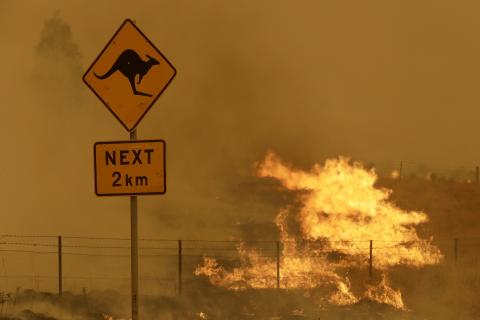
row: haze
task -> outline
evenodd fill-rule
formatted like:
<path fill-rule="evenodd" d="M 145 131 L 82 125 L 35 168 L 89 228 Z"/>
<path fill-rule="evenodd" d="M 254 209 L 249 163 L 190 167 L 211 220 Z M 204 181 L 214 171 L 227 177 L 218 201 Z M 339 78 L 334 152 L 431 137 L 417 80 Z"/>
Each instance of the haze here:
<path fill-rule="evenodd" d="M 167 195 L 139 198 L 140 237 L 175 238 L 225 238 L 230 236 L 236 222 L 265 218 L 271 222 L 278 208 L 274 203 L 257 201 L 252 188 L 253 165 L 271 149 L 296 166 L 306 168 L 329 157 L 344 155 L 354 159 L 394 168 L 402 160 L 442 169 L 477 165 L 480 149 L 475 147 L 480 98 L 478 83 L 480 45 L 477 39 L 479 3 L 472 1 L 236 1 L 44 1 L 40 2 L 0 0 L 1 126 L 3 149 L 0 165 L 2 177 L 1 233 L 124 236 L 129 236 L 128 197 L 97 198 L 93 189 L 93 144 L 97 141 L 128 140 L 128 133 L 81 81 L 81 76 L 125 18 L 131 18 L 178 70 L 177 76 L 138 127 L 138 138 L 161 138 L 167 141 Z"/>

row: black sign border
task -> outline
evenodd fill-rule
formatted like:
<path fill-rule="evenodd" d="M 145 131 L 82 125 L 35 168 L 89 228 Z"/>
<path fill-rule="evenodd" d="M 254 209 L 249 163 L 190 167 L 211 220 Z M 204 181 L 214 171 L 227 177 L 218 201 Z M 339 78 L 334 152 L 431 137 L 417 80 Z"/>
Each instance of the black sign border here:
<path fill-rule="evenodd" d="M 138 125 L 143 118 L 170 84 L 176 75 L 177 71 L 170 61 L 163 55 L 160 51 L 145 35 L 136 25 L 131 19 L 126 19 L 114 34 L 100 53 L 84 74 L 82 78 L 83 81 L 90 89 L 103 103 L 128 132 L 133 131 Z M 129 129 L 125 123 L 120 119 L 110 107 L 94 89 L 85 79 L 85 78 L 102 55 L 106 50 L 123 27 L 126 23 L 130 23 L 139 33 L 154 49 L 168 64 L 174 71 L 173 75 L 164 87 L 159 93 L 152 101 L 148 107 L 143 113 L 134 125 Z"/>
<path fill-rule="evenodd" d="M 93 155 L 94 165 L 94 184 L 95 194 L 98 196 L 115 196 L 138 195 L 148 195 L 165 194 L 167 190 L 166 175 L 167 174 L 166 169 L 166 142 L 161 139 L 154 139 L 152 140 L 136 140 L 114 141 L 108 141 L 96 142 L 94 145 Z M 138 143 L 148 143 L 150 142 L 162 142 L 163 146 L 164 158 L 163 164 L 164 188 L 164 192 L 155 192 L 133 193 L 98 193 L 97 186 L 97 178 L 96 155 L 96 149 L 97 145 L 112 144 Z"/>

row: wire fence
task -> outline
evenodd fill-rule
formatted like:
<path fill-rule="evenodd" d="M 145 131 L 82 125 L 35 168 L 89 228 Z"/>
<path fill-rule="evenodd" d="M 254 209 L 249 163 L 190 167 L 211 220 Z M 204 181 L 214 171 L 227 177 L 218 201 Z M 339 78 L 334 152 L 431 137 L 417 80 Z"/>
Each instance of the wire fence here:
<path fill-rule="evenodd" d="M 395 162 L 391 162 L 380 164 L 370 163 L 367 167 L 375 168 L 375 171 L 382 177 L 398 179 L 404 179 L 415 178 L 433 181 L 434 180 L 443 180 L 460 182 L 480 184 L 480 165 L 443 167 L 434 167 L 421 162 L 400 160 L 402 161 Z"/>
<path fill-rule="evenodd" d="M 332 261 L 348 261 L 348 255 L 342 255 L 342 251 L 360 253 L 362 266 L 366 269 L 365 274 L 371 277 L 376 271 L 379 263 L 377 258 L 381 256 L 397 256 L 401 260 L 410 259 L 419 254 L 405 249 L 415 243 L 378 240 L 366 240 L 332 241 L 327 239 L 313 242 L 295 241 L 296 251 L 292 253 L 288 242 L 247 240 L 243 241 L 227 240 L 201 240 L 139 239 L 140 283 L 143 294 L 152 294 L 175 295 L 200 278 L 194 275 L 195 268 L 200 265 L 205 257 L 215 258 L 229 266 L 238 266 L 244 254 L 253 249 L 257 258 L 266 259 L 276 266 L 276 274 L 270 275 L 277 278 L 277 286 L 282 287 L 282 260 L 290 257 L 299 258 L 318 258 L 328 254 Z M 12 235 L 0 235 L 0 291 L 11 292 L 27 289 L 51 292 L 67 291 L 78 292 L 94 290 L 115 290 L 127 293 L 130 289 L 130 239 L 124 238 Z M 478 263 L 480 256 L 480 237 L 474 238 L 436 239 L 433 244 L 439 248 L 444 257 L 440 264 L 451 266 Z"/>

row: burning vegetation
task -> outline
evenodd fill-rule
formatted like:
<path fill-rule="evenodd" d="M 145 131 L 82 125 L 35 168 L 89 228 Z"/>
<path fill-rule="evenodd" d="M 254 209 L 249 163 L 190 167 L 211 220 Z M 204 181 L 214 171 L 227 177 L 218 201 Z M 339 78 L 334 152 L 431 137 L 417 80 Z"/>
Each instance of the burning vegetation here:
<path fill-rule="evenodd" d="M 159 240 L 162 245 L 143 245 L 149 250 L 142 261 L 143 267 L 154 266 L 154 278 L 143 275 L 141 303 L 141 319 L 253 319 L 257 320 L 294 319 L 452 319 L 461 314 L 463 319 L 477 319 L 480 312 L 476 306 L 479 287 L 477 255 L 479 242 L 469 238 L 454 238 L 458 233 L 448 227 L 446 217 L 454 207 L 457 218 L 477 209 L 480 189 L 470 184 L 409 178 L 401 179 L 379 178 L 373 170 L 344 158 L 332 159 L 307 171 L 295 169 L 281 161 L 275 154 L 270 153 L 255 167 L 257 176 L 251 179 L 260 182 L 255 193 L 267 192 L 269 203 L 281 201 L 280 209 L 268 216 L 269 224 L 247 224 L 248 232 L 240 233 L 243 240 L 184 240 L 182 247 L 171 246 L 171 240 Z M 116 290 L 99 291 L 93 287 L 78 294 L 65 291 L 61 297 L 56 294 L 20 290 L 4 301 L 0 319 L 65 319 L 98 320 L 129 319 L 129 295 L 119 285 Z M 113 279 L 104 285 L 93 279 L 81 282 L 76 286 L 71 282 L 75 275 L 70 268 L 67 280 L 68 288 L 78 291 L 78 285 L 87 283 L 112 287 L 121 283 Z M 279 234 L 278 241 L 263 241 L 262 234 L 272 234 L 271 227 Z M 466 223 L 457 230 L 479 230 L 469 218 Z M 102 239 L 99 248 L 130 249 L 112 244 L 105 245 Z M 159 255 L 152 261 L 152 249 L 169 253 L 164 257 Z M 101 266 L 96 259 L 90 262 L 101 273 Z M 414 208 L 425 208 L 430 217 Z M 8 245 L 28 244 L 10 241 Z M 179 248 L 178 259 L 171 258 Z M 154 281 L 160 277 L 171 281 Z M 177 278 L 169 270 L 183 276 Z M 434 233 L 435 239 L 424 236 Z M 459 206 L 452 207 L 452 200 Z M 427 206 L 434 203 L 437 207 Z"/>
<path fill-rule="evenodd" d="M 389 200 L 392 190 L 375 186 L 378 177 L 373 169 L 368 170 L 358 163 L 343 157 L 327 160 L 324 165 L 315 164 L 309 172 L 291 168 L 282 161 L 271 151 L 257 167 L 257 176 L 278 180 L 283 188 L 298 194 L 298 204 L 281 209 L 274 220 L 280 232 L 281 251 L 278 259 L 264 255 L 261 251 L 242 244 L 238 246 L 240 264 L 232 268 L 223 267 L 215 258 L 204 257 L 203 263 L 196 268 L 195 275 L 207 277 L 212 285 L 233 290 L 279 288 L 286 289 L 327 289 L 327 294 L 316 299 L 319 304 L 350 305 L 365 299 L 389 305 L 399 309 L 406 309 L 401 292 L 391 287 L 388 278 L 389 270 L 396 266 L 416 268 L 437 264 L 444 258 L 439 249 L 432 244 L 433 239 L 421 239 L 415 227 L 429 220 L 425 212 L 403 210 Z M 375 250 L 373 267 L 381 272 L 381 279 L 375 284 L 368 281 L 353 288 L 349 273 L 367 267 L 373 250 Z M 293 218 L 300 232 L 291 232 L 289 222 Z"/>

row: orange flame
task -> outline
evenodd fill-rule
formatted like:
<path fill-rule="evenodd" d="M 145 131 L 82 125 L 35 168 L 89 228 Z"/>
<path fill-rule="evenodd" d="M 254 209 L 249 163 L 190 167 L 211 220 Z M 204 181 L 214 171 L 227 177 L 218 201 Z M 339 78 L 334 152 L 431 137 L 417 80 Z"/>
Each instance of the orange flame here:
<path fill-rule="evenodd" d="M 377 302 L 382 303 L 389 302 L 387 303 L 399 309 L 405 309 L 403 301 L 401 292 L 397 290 L 392 289 L 389 284 L 386 275 L 382 275 L 382 280 L 379 285 L 375 286 L 369 286 L 367 290 L 364 295 L 364 297 Z"/>
<path fill-rule="evenodd" d="M 364 294 L 354 295 L 351 291 L 349 279 L 338 272 L 339 268 L 353 268 L 365 266 L 368 258 L 369 239 L 375 238 L 374 245 L 374 258 L 375 268 L 386 271 L 392 266 L 403 265 L 414 267 L 437 264 L 443 257 L 439 249 L 431 244 L 431 240 L 420 239 L 414 227 L 429 220 L 424 212 L 402 210 L 389 201 L 391 190 L 375 187 L 377 176 L 373 169 L 367 170 L 358 162 L 350 163 L 349 159 L 342 157 L 327 160 L 323 166 L 317 164 L 308 172 L 293 169 L 281 162 L 275 154 L 270 152 L 258 167 L 257 176 L 277 179 L 286 190 L 301 191 L 300 200 L 302 205 L 296 215 L 301 231 L 301 243 L 287 231 L 288 208 L 281 209 L 275 221 L 279 229 L 283 246 L 281 260 L 281 288 L 314 288 L 331 284 L 335 289 L 328 301 L 335 304 L 355 304 L 361 297 L 392 305 L 397 308 L 404 308 L 401 293 L 389 287 L 386 275 L 376 287 L 369 286 Z M 240 266 L 229 271 L 218 265 L 217 260 L 205 257 L 203 265 L 197 267 L 194 274 L 207 276 L 212 284 L 235 290 L 250 288 L 274 288 L 276 284 L 276 259 L 264 257 L 258 252 L 240 245 L 238 249 L 240 256 Z M 332 253 L 342 256 L 340 261 L 333 261 L 327 256 Z"/>

